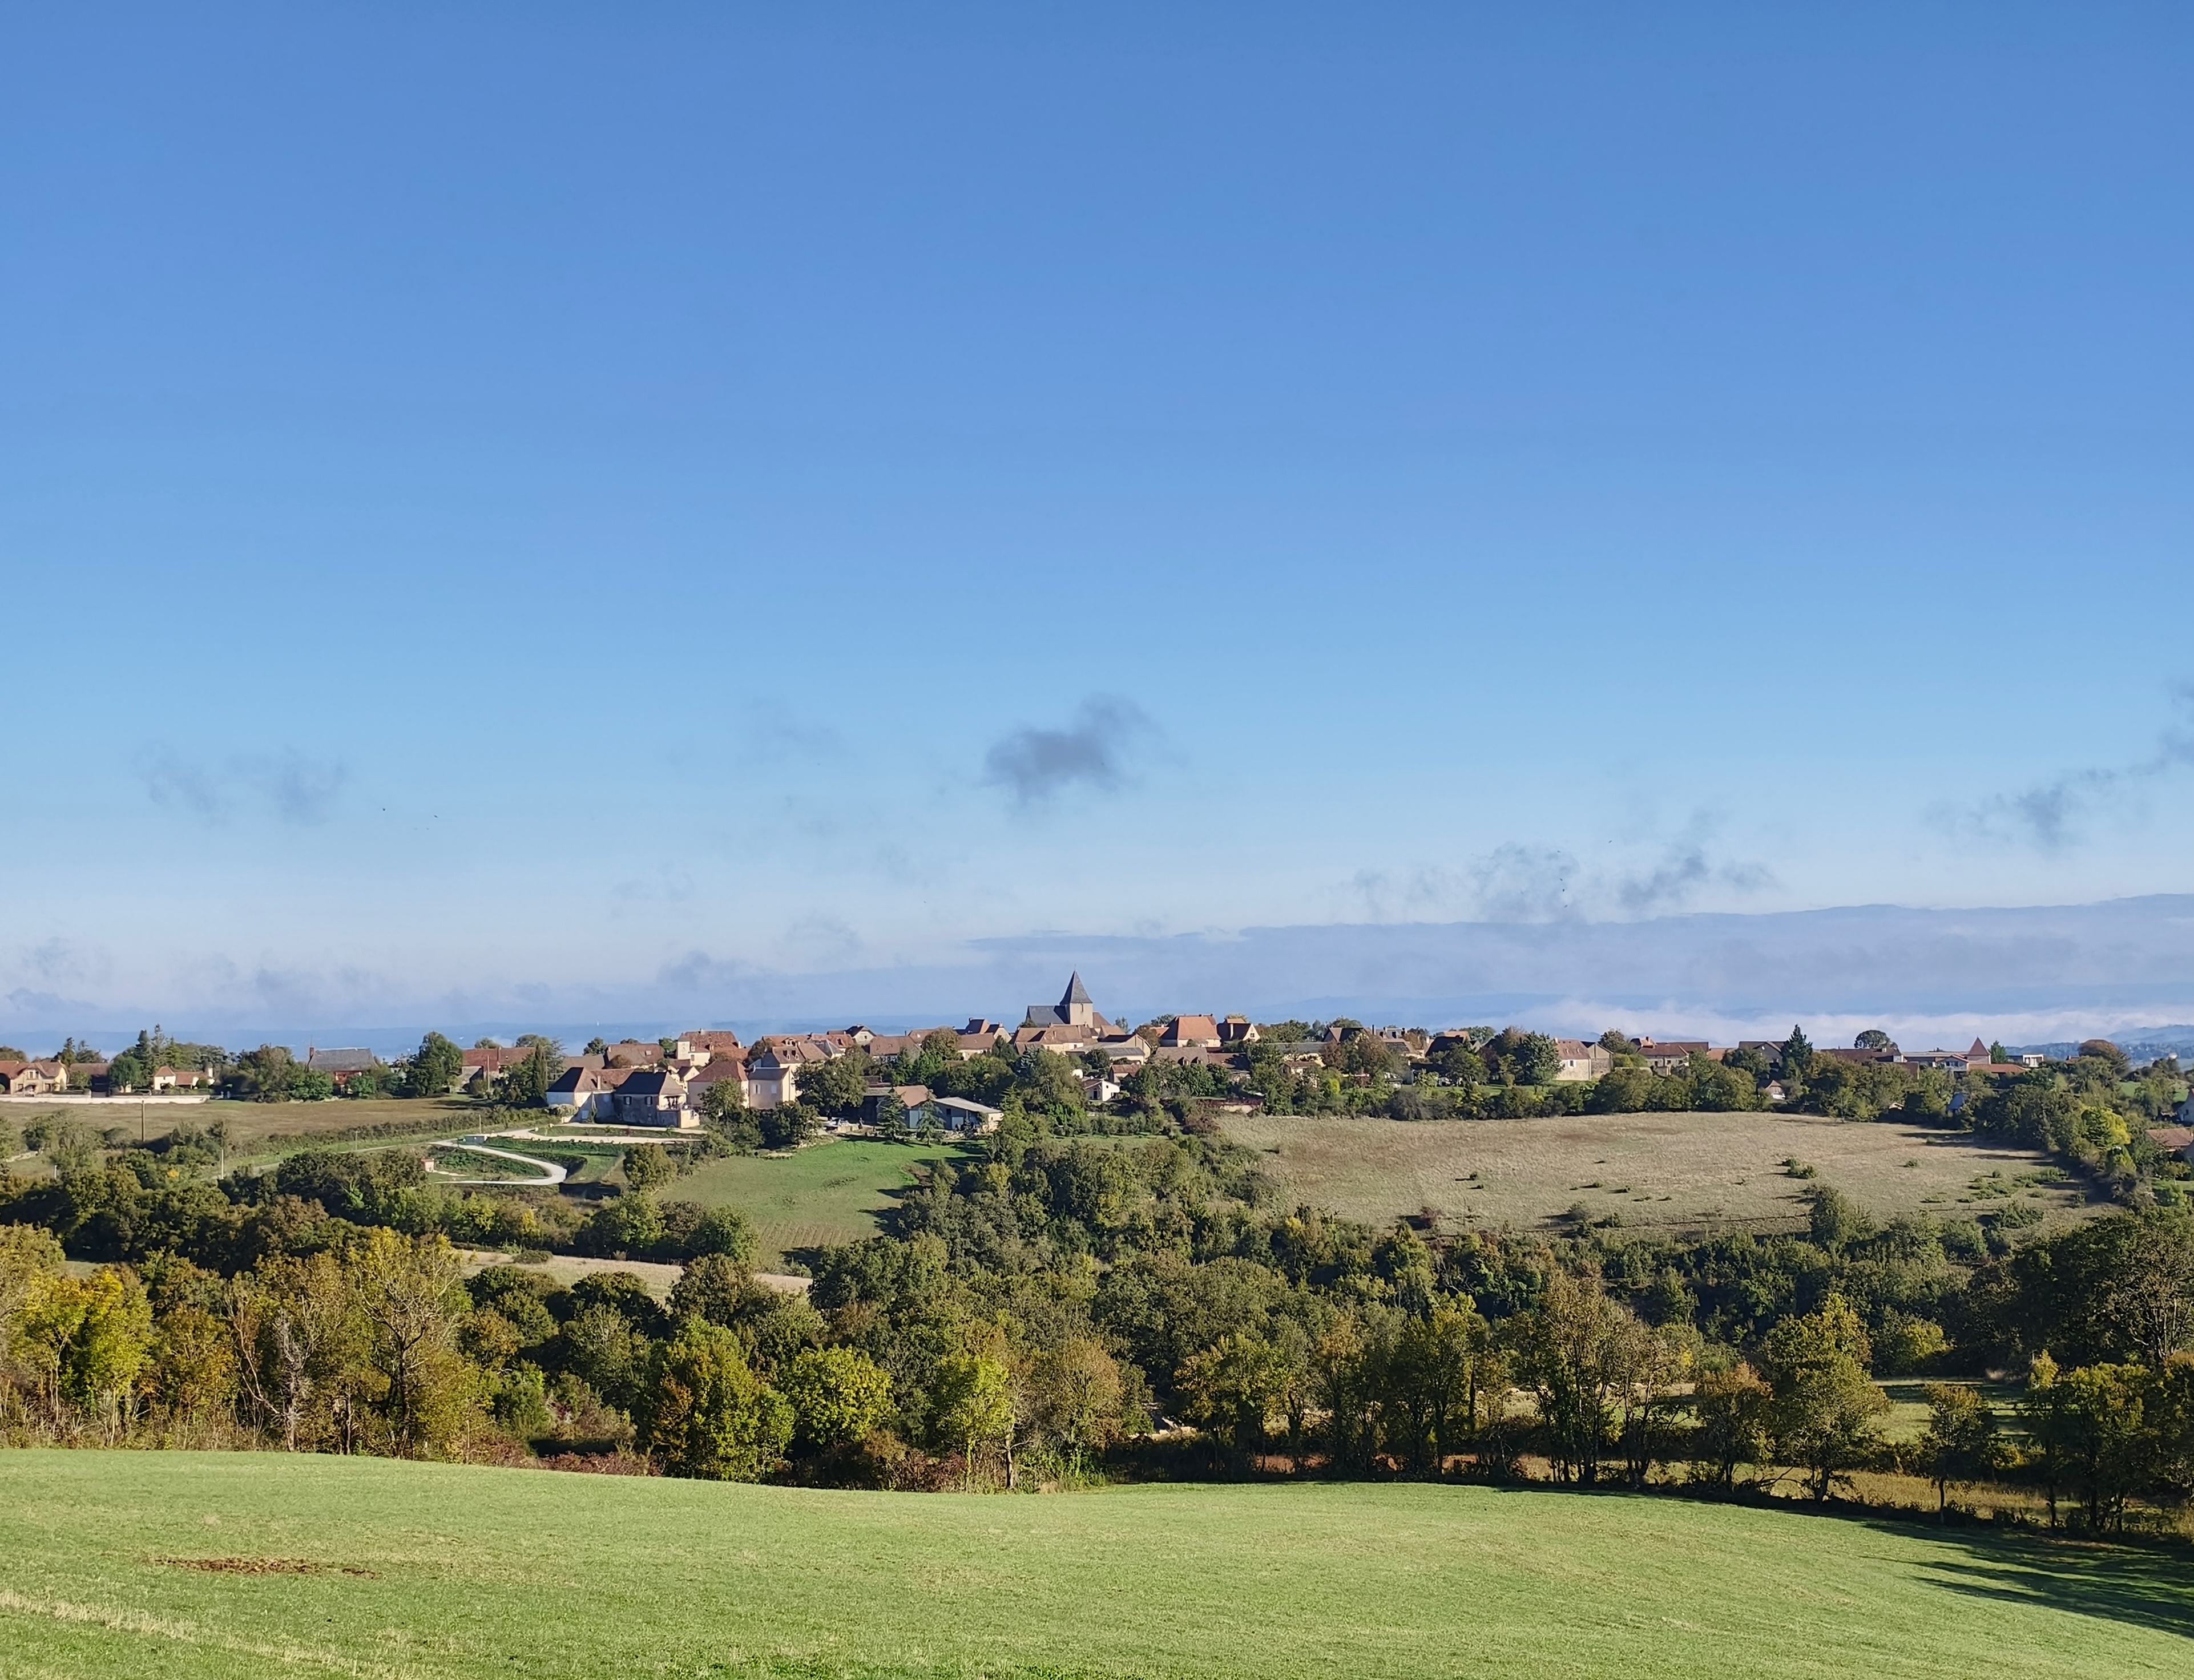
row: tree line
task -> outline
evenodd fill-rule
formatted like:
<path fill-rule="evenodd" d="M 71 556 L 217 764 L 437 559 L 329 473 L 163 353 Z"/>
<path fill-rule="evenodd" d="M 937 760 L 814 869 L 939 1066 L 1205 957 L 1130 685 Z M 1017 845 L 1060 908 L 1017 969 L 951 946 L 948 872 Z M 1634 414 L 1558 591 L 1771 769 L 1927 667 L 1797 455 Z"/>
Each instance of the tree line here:
<path fill-rule="evenodd" d="M 1009 1134 L 928 1174 L 880 1236 L 821 1252 L 804 1294 L 755 1278 L 744 1221 L 676 1203 L 675 1169 L 579 1215 L 599 1252 L 631 1256 L 642 1241 L 686 1263 L 667 1299 L 616 1270 L 565 1287 L 523 1266 L 462 1276 L 447 1209 L 404 1151 L 301 1155 L 250 1180 L 170 1178 L 151 1150 L 8 1184 L 0 1206 L 0 1426 L 10 1437 L 643 1464 L 675 1474 L 910 1488 L 1068 1482 L 1098 1473 L 1539 1478 L 1573 1486 L 1686 1484 L 1714 1494 L 1776 1483 L 1827 1499 L 1864 1469 L 1903 1466 L 1954 1485 L 2006 1477 L 2030 1482 L 2067 1522 L 2120 1526 L 2135 1502 L 2182 1500 L 2194 1483 L 2194 1227 L 2168 1209 L 2122 1210 L 2049 1238 L 1993 1220 L 1872 1222 L 1817 1182 L 1806 1231 L 1655 1243 L 1587 1230 L 1549 1240 L 1374 1229 L 1281 1201 L 1255 1155 L 1215 1137 L 1180 1131 L 1114 1138 Z M 1935 1376 L 1928 1436 L 1916 1446 L 1884 1442 L 1878 1375 Z M 2028 1374 L 2013 1429 L 1954 1378 L 1992 1368 Z M 141 1194 L 126 1207 L 100 1197 L 125 1178 Z M 487 1191 L 463 1199 L 514 1208 L 524 1197 Z"/>

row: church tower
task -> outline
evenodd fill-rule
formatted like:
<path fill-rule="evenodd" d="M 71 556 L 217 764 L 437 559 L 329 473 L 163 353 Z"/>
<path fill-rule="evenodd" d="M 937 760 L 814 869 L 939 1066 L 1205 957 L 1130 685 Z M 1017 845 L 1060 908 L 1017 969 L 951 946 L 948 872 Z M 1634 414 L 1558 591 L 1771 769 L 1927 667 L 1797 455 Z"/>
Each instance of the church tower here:
<path fill-rule="evenodd" d="M 1060 1018 L 1066 1025 L 1086 1028 L 1094 1025 L 1094 1010 L 1090 998 L 1079 978 L 1078 971 L 1074 972 L 1057 1008 Z"/>

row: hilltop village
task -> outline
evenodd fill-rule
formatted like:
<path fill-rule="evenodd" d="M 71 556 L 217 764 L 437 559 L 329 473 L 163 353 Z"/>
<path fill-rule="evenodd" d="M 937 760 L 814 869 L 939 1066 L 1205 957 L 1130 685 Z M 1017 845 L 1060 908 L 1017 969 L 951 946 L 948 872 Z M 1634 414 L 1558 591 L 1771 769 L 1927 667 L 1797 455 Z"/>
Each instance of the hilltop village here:
<path fill-rule="evenodd" d="M 237 1053 L 148 1034 L 109 1059 L 71 1042 L 44 1059 L 0 1047 L 0 1093 L 10 1098 L 145 1097 L 184 1101 L 205 1093 L 265 1101 L 460 1094 L 512 1109 L 553 1110 L 567 1121 L 691 1132 L 737 1114 L 767 1144 L 834 1134 L 976 1136 L 996 1131 L 1008 1108 L 1087 1113 L 1098 1126 L 1134 1131 L 1138 1118 L 1189 1124 L 1224 1113 L 1349 1114 L 1423 1120 L 1647 1110 L 1714 1111 L 1781 1108 L 1861 1119 L 1890 1109 L 1976 1121 L 2009 1107 L 2017 1080 L 2045 1067 L 2046 1057 L 1973 1041 L 1965 1050 L 1904 1051 L 1881 1029 L 1861 1033 L 1851 1047 L 1814 1047 L 1799 1026 L 1784 1039 L 1722 1045 L 1608 1031 L 1588 1042 L 1517 1028 L 1370 1026 L 1351 1019 L 1255 1023 L 1242 1014 L 1169 1013 L 1131 1027 L 1101 1012 L 1077 972 L 1054 1002 L 1032 1003 L 1013 1026 L 988 1018 L 887 1035 L 863 1025 L 743 1039 L 731 1029 L 698 1029 L 653 1040 L 592 1041 L 577 1053 L 540 1035 L 461 1046 L 430 1032 L 415 1053 L 388 1063 L 367 1048 L 308 1046 L 302 1058 L 278 1045 Z M 2057 1149 L 2122 1147 L 2137 1130 L 2174 1119 L 2176 1069 L 2161 1069 L 2118 1124 L 2065 1117 L 1997 1121 Z"/>

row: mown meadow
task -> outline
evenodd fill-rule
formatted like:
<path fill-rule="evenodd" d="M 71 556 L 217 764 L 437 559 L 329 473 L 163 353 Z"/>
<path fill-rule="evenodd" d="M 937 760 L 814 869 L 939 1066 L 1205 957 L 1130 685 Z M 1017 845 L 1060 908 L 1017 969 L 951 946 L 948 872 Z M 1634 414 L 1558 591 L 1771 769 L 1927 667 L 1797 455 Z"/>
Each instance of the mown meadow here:
<path fill-rule="evenodd" d="M 880 1216 L 896 1207 L 900 1195 L 916 1184 L 917 1172 L 941 1161 L 966 1161 L 973 1152 L 955 1144 L 893 1144 L 853 1140 L 813 1144 L 790 1155 L 733 1155 L 705 1162 L 676 1182 L 671 1194 L 705 1207 L 736 1207 L 754 1230 L 757 1255 L 767 1264 L 793 1253 L 861 1240 L 877 1233 Z"/>
<path fill-rule="evenodd" d="M 1025 1498 L 834 1492 L 319 1456 L 25 1451 L 0 1457 L 0 1674 L 192 1680 L 261 1671 L 460 1680 L 476 1676 L 1209 1677 L 1683 1676 L 2098 1677 L 2194 1672 L 2194 1590 L 2178 1554 L 1686 1501 L 1419 1485 L 1156 1485 Z"/>

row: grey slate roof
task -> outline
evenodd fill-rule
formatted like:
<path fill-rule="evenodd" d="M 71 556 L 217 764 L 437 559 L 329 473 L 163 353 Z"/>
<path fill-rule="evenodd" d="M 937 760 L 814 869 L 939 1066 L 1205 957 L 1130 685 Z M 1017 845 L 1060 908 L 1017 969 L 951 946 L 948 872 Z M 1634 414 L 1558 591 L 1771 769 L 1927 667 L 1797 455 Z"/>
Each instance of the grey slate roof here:
<path fill-rule="evenodd" d="M 306 1065 L 311 1069 L 333 1074 L 365 1071 L 377 1065 L 377 1058 L 370 1050 L 364 1048 L 342 1048 L 325 1050 L 310 1048 Z"/>

